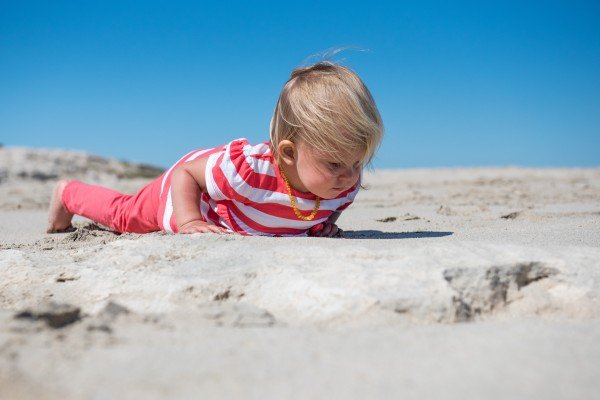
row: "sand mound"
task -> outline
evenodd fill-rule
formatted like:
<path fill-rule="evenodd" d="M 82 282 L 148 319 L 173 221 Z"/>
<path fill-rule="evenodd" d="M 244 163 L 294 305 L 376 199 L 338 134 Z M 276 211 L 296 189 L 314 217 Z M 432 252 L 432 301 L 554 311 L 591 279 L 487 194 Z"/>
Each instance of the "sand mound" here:
<path fill-rule="evenodd" d="M 125 161 L 100 157 L 83 152 L 45 149 L 35 149 L 12 147 L 0 147 L 0 182 L 17 179 L 22 180 L 35 180 L 39 181 L 56 180 L 63 178 L 98 181 L 104 179 L 115 177 L 119 179 L 152 178 L 162 174 L 162 169 L 150 165 L 130 163 Z"/>
<path fill-rule="evenodd" d="M 50 188 L 60 179 L 77 179 L 93 184 L 105 185 L 126 192 L 134 192 L 151 178 L 158 176 L 162 173 L 163 169 L 147 165 L 131 163 L 99 157 L 82 152 L 20 148 L 10 148 L 0 147 L 0 209 L 13 210 L 18 209 L 25 210 L 46 208 L 50 198 Z"/>

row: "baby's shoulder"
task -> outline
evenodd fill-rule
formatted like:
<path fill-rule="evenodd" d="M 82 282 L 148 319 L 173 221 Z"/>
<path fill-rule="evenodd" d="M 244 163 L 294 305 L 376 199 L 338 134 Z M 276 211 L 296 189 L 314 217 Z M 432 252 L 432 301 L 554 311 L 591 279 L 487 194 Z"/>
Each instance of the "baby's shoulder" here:
<path fill-rule="evenodd" d="M 230 150 L 230 152 L 234 152 L 238 154 L 242 154 L 245 156 L 271 156 L 271 149 L 270 145 L 268 141 L 262 142 L 255 144 L 250 143 L 247 139 L 243 138 L 239 138 L 241 139 L 236 139 L 230 142 L 227 146 Z"/>
<path fill-rule="evenodd" d="M 228 144 L 228 151 L 232 160 L 239 162 L 244 162 L 252 165 L 261 164 L 273 164 L 273 159 L 269 142 L 263 142 L 256 144 L 249 143 L 247 139 L 236 139 Z"/>
<path fill-rule="evenodd" d="M 249 143 L 247 139 L 236 139 L 228 144 L 226 151 L 229 160 L 235 167 L 236 172 L 242 179 L 247 180 L 251 177 L 255 179 L 266 176 L 275 177 L 276 175 L 274 163 L 269 142 L 263 142 L 256 144 Z"/>

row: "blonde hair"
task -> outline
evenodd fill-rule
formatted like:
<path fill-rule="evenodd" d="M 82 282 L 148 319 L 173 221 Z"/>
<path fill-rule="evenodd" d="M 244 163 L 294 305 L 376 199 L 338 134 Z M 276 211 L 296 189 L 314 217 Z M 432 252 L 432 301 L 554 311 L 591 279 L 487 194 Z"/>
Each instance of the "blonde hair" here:
<path fill-rule="evenodd" d="M 348 68 L 336 64 L 330 61 L 322 61 L 310 66 L 294 69 L 290 78 L 283 87 L 275 108 L 270 127 L 270 139 L 274 156 L 278 158 L 277 145 L 284 140 L 289 140 L 295 143 L 302 140 L 316 150 L 330 156 L 334 159 L 343 163 L 353 151 L 364 150 L 363 165 L 371 161 L 383 138 L 383 122 L 370 92 L 357 74 Z"/>

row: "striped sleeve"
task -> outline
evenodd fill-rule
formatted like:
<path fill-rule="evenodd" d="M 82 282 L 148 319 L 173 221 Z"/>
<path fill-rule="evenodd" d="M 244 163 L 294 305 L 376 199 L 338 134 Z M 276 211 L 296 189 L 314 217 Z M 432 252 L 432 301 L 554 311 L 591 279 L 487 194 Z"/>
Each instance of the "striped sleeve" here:
<path fill-rule="evenodd" d="M 247 154 L 252 147 L 245 139 L 238 139 L 229 143 L 222 152 L 214 153 L 208 158 L 205 173 L 206 188 L 209 195 L 212 199 L 217 201 L 224 200 L 231 200 L 245 204 L 249 204 L 254 203 L 253 195 L 252 191 L 261 188 L 265 189 L 273 186 L 274 179 L 269 170 L 261 170 L 261 164 L 259 159 L 252 157 Z"/>

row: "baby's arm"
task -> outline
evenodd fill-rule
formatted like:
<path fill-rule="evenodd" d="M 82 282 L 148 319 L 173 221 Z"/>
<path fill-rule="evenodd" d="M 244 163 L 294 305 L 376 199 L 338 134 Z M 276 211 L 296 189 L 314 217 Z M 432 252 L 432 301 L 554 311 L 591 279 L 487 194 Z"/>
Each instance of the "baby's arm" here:
<path fill-rule="evenodd" d="M 205 172 L 206 168 L 207 158 L 205 157 L 184 163 L 174 169 L 171 177 L 173 210 L 179 233 L 214 232 L 220 233 L 226 231 L 225 229 L 208 223 L 202 220 L 202 216 L 198 207 L 202 192 L 206 190 Z"/>

